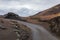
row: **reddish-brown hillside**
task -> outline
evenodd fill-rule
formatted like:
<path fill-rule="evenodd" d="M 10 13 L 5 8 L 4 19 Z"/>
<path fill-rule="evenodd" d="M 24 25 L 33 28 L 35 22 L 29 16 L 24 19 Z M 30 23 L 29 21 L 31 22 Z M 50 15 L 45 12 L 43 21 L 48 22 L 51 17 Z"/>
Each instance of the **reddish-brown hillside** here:
<path fill-rule="evenodd" d="M 35 15 L 28 17 L 23 20 L 27 20 L 25 21 L 29 22 L 38 24 L 37 23 L 39 24 L 41 19 L 42 20 L 49 20 L 55 17 L 60 16 L 60 4 L 59 4 L 55 6 L 51 8 L 50 8 L 38 13 Z"/>

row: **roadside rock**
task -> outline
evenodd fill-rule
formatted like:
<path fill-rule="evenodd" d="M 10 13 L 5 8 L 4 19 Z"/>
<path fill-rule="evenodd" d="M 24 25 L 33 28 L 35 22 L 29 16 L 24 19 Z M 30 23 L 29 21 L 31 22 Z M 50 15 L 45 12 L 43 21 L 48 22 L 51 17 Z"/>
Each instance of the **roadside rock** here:
<path fill-rule="evenodd" d="M 50 27 L 52 32 L 58 34 L 56 35 L 60 36 L 60 16 L 53 18 L 50 20 Z"/>

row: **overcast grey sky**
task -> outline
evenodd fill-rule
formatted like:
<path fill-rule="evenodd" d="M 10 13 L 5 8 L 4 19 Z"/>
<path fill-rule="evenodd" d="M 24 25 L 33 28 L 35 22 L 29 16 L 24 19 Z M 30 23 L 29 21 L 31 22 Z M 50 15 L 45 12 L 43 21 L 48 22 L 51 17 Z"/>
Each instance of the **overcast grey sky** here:
<path fill-rule="evenodd" d="M 4 14 L 11 11 L 12 12 L 13 12 L 20 15 L 21 16 L 28 16 L 33 15 L 40 11 L 42 11 L 51 7 L 55 5 L 60 4 L 60 0 L 0 0 L 0 14 Z"/>

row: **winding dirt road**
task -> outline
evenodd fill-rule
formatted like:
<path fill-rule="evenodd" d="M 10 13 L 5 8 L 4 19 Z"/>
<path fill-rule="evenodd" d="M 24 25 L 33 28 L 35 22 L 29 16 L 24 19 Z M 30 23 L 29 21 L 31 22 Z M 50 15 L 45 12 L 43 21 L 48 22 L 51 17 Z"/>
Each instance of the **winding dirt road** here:
<path fill-rule="evenodd" d="M 32 30 L 33 40 L 59 40 L 55 37 L 49 32 L 44 28 L 41 26 L 29 23 L 20 21 L 20 23 L 21 23 L 27 26 Z M 19 22 L 19 21 L 18 20 L 18 22 Z"/>

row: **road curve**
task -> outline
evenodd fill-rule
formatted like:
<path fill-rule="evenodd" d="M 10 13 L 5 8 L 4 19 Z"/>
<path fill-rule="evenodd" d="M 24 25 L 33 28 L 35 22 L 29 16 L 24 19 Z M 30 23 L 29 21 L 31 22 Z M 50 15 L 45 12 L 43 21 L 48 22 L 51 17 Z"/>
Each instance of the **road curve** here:
<path fill-rule="evenodd" d="M 33 24 L 31 23 L 29 23 L 21 21 L 16 21 L 19 23 L 21 23 L 25 25 L 31 29 L 32 31 L 33 40 L 59 40 L 55 37 L 49 32 L 44 28 L 42 26 Z M 15 21 L 17 20 L 12 20 Z M 6 20 L 8 20 L 7 18 Z"/>
<path fill-rule="evenodd" d="M 23 24 L 27 26 L 32 30 L 33 40 L 59 40 L 55 37 L 49 32 L 44 28 L 41 26 L 29 23 L 20 21 L 18 21 L 18 22 Z"/>

